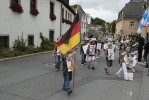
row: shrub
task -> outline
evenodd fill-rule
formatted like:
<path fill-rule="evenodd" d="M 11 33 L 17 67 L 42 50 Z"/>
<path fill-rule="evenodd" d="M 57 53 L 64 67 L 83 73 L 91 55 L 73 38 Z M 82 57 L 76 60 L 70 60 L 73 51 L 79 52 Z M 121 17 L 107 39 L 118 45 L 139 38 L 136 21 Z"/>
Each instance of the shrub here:
<path fill-rule="evenodd" d="M 37 53 L 38 51 L 38 49 L 36 48 L 33 47 L 35 46 L 28 46 L 27 45 L 26 50 L 25 52 L 29 54 L 33 53 Z"/>
<path fill-rule="evenodd" d="M 10 49 L 6 49 L 2 51 L 1 50 L 0 56 L 4 58 L 11 57 L 15 56 L 14 55 L 13 51 L 10 50 Z"/>
<path fill-rule="evenodd" d="M 43 36 L 41 32 L 40 34 L 40 39 L 42 40 L 41 45 L 41 47 L 40 48 L 45 51 L 47 50 L 51 50 L 50 49 L 49 45 L 50 47 L 50 43 L 49 39 Z"/>
<path fill-rule="evenodd" d="M 20 39 L 19 36 L 17 40 L 15 40 L 13 48 L 15 51 L 24 52 L 26 48 L 25 44 L 26 46 L 26 42 L 23 38 L 23 37 L 22 35 Z"/>

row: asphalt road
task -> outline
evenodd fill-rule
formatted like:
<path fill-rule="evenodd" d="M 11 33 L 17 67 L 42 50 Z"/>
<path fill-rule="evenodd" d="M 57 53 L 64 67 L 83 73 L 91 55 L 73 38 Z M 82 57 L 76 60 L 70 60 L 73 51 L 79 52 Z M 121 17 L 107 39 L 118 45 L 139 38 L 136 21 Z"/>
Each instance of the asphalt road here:
<path fill-rule="evenodd" d="M 62 70 L 56 72 L 54 66 L 54 58 L 53 58 L 51 53 L 46 53 L 48 54 L 44 54 L 32 56 L 16 59 L 4 61 L 0 62 L 0 100 L 141 100 L 140 98 L 142 82 L 143 71 L 143 67 L 137 65 L 136 73 L 134 75 L 134 80 L 132 81 L 126 81 L 121 78 L 116 77 L 115 73 L 118 69 L 119 68 L 117 63 L 118 57 L 117 53 L 115 57 L 114 65 L 110 70 L 112 75 L 106 75 L 104 71 L 104 69 L 106 66 L 106 62 L 102 52 L 101 57 L 97 60 L 96 69 L 96 70 L 87 69 L 87 65 L 82 66 L 81 63 L 81 57 L 79 53 L 77 55 L 77 64 L 76 71 L 75 88 L 73 94 L 69 96 L 63 91 L 62 90 L 63 81 Z"/>

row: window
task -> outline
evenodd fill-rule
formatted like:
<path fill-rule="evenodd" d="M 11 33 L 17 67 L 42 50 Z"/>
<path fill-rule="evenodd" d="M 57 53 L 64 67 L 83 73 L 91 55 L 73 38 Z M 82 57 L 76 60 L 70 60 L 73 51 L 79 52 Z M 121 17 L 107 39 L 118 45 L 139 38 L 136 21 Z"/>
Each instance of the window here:
<path fill-rule="evenodd" d="M 64 18 L 64 8 L 62 8 L 62 18 Z"/>
<path fill-rule="evenodd" d="M 81 28 L 83 28 L 83 23 L 81 23 Z"/>
<path fill-rule="evenodd" d="M 65 14 L 65 19 L 67 19 L 67 10 Z"/>
<path fill-rule="evenodd" d="M 34 36 L 30 36 L 32 35 L 28 36 L 28 45 L 30 46 L 34 46 Z"/>
<path fill-rule="evenodd" d="M 85 15 L 83 15 L 83 19 L 85 20 Z"/>
<path fill-rule="evenodd" d="M 50 42 L 54 42 L 54 31 L 50 31 L 49 34 L 49 38 Z"/>
<path fill-rule="evenodd" d="M 70 13 L 70 21 L 72 21 L 72 15 Z"/>
<path fill-rule="evenodd" d="M 36 2 L 38 1 L 35 0 L 30 0 L 30 9 L 34 9 L 33 8 L 35 9 L 37 4 Z"/>
<path fill-rule="evenodd" d="M 70 20 L 70 17 L 68 12 L 68 20 Z"/>
<path fill-rule="evenodd" d="M 9 36 L 0 36 L 0 49 L 3 48 L 9 48 Z"/>
<path fill-rule="evenodd" d="M 15 3 L 19 4 L 19 0 L 10 0 L 10 3 Z"/>
<path fill-rule="evenodd" d="M 135 28 L 135 22 L 130 22 L 130 28 Z"/>
<path fill-rule="evenodd" d="M 54 14 L 54 3 L 52 2 L 50 2 L 50 13 L 53 14 Z"/>

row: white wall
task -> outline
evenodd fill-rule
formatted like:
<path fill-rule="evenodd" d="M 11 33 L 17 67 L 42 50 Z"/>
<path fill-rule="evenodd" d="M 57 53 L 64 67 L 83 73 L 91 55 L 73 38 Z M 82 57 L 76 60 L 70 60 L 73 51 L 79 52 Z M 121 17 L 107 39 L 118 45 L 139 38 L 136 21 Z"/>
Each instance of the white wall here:
<path fill-rule="evenodd" d="M 87 18 L 86 20 L 87 16 L 88 15 L 84 14 L 82 15 L 81 24 L 82 22 L 81 26 L 82 24 L 81 29 L 81 35 L 83 38 L 84 32 L 86 35 L 87 27 Z M 85 18 L 84 19 L 84 17 L 85 17 Z"/>
<path fill-rule="evenodd" d="M 0 23 L 1 21 L 0 30 L 0 35 L 9 35 L 9 42 L 10 42 L 9 46 L 11 47 L 13 46 L 13 42 L 19 37 L 17 36 L 21 36 L 23 32 L 23 38 L 27 40 L 29 34 L 33 34 L 34 36 L 34 42 L 35 46 L 40 46 L 40 43 L 41 41 L 39 37 L 40 32 L 42 32 L 45 37 L 49 38 L 49 29 L 55 30 L 54 31 L 55 33 L 54 40 L 56 40 L 56 38 L 60 36 L 60 17 L 61 7 L 61 3 L 56 0 L 52 0 L 55 4 L 55 11 L 56 19 L 55 21 L 51 21 L 50 17 L 49 19 L 50 5 L 50 0 L 37 0 L 37 8 L 39 12 L 40 13 L 36 16 L 32 16 L 30 13 L 30 0 L 21 0 L 21 4 L 23 8 L 24 12 L 21 14 L 17 14 L 19 13 L 14 12 L 9 8 L 10 4 L 10 1 L 8 0 L 0 0 L 0 5 L 1 3 L 0 10 Z M 62 29 L 62 33 L 65 33 L 66 31 L 70 26 L 66 25 L 63 25 Z M 72 15 L 73 17 L 73 14 Z"/>

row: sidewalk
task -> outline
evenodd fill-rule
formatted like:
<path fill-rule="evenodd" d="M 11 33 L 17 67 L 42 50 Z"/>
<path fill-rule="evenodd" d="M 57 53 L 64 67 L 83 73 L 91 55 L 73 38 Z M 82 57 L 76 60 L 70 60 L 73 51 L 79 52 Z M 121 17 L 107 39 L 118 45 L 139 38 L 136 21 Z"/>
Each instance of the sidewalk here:
<path fill-rule="evenodd" d="M 48 53 L 52 52 L 52 50 L 50 51 L 48 51 L 36 53 L 31 54 L 21 55 L 19 56 L 6 58 L 0 59 L 0 61 L 4 61 L 14 59 L 18 59 L 19 58 L 31 56 L 36 55 Z"/>

